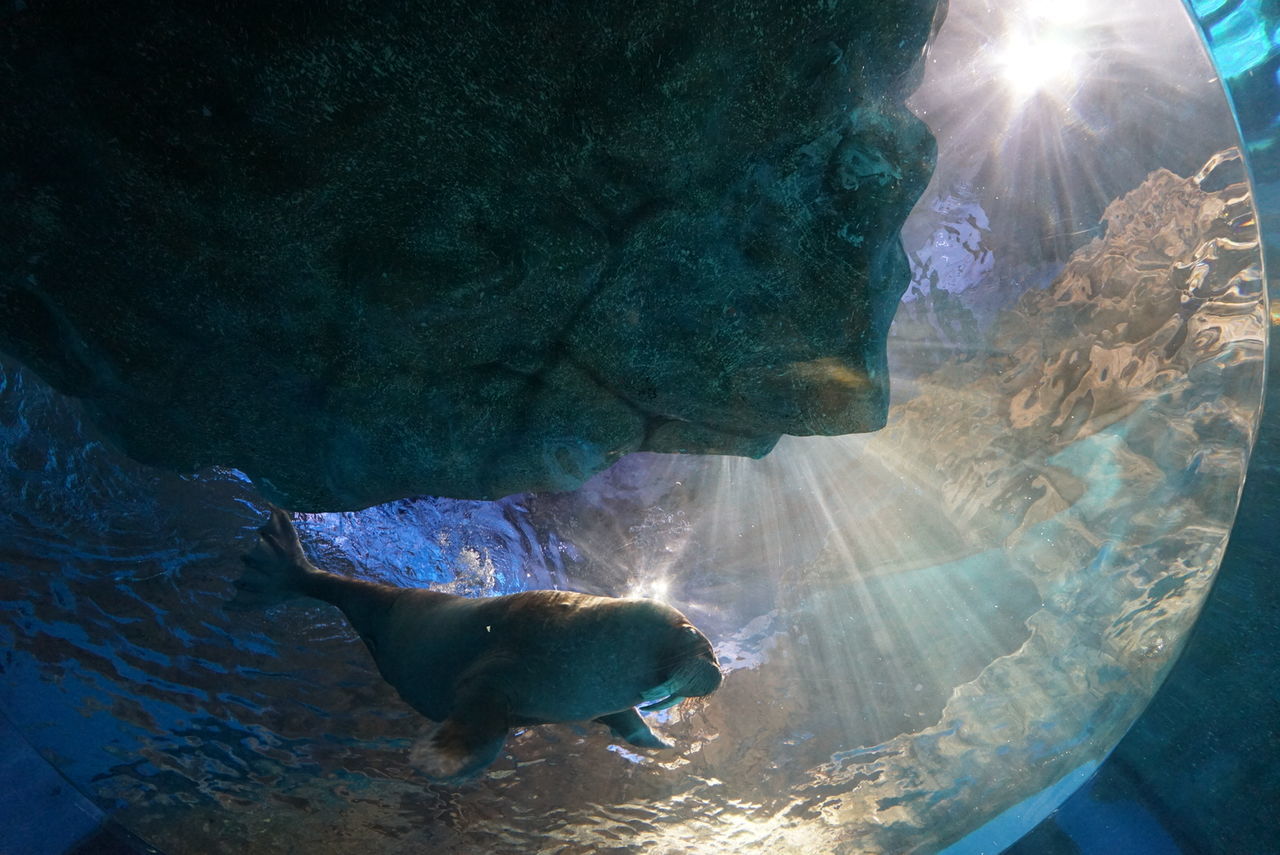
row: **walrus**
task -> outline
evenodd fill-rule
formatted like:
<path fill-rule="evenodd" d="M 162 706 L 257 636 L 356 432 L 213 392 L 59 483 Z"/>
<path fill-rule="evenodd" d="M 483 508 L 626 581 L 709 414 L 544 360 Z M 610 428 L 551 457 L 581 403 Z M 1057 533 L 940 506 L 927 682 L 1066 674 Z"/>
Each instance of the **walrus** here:
<path fill-rule="evenodd" d="M 307 560 L 289 514 L 274 506 L 252 550 L 241 557 L 246 568 L 237 585 L 236 606 L 261 605 L 306 595 L 338 606 L 366 645 L 381 675 L 417 713 L 438 724 L 413 752 L 414 763 L 432 780 L 461 783 L 495 761 L 511 728 L 548 723 L 597 721 L 609 727 L 615 736 L 635 746 L 653 749 L 674 747 L 654 733 L 636 710 L 662 710 L 689 698 L 710 695 L 723 679 L 711 642 L 678 610 L 658 601 L 635 598 L 612 598 L 555 590 L 537 590 L 495 597 L 469 598 L 425 589 L 403 588 L 343 577 L 320 569 Z"/>

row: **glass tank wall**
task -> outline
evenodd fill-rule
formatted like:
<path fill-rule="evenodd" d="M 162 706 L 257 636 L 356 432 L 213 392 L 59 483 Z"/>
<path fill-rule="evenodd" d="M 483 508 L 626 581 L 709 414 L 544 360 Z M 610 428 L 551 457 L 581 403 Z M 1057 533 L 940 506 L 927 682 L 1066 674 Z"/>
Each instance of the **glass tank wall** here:
<path fill-rule="evenodd" d="M 645 753 L 618 746 L 599 726 L 540 726 L 515 733 L 497 764 L 462 788 L 431 786 L 410 763 L 410 747 L 428 726 L 379 679 L 360 641 L 335 609 L 308 601 L 254 614 L 223 608 L 265 506 L 243 476 L 224 469 L 184 478 L 131 463 L 94 435 L 75 404 L 11 361 L 4 364 L 0 396 L 4 541 L 0 577 L 3 707 L 18 730 L 81 794 L 164 853 L 265 852 L 963 852 L 1014 840 L 1100 764 L 1156 691 L 1192 627 L 1225 548 L 1259 417 L 1267 318 L 1256 225 L 1234 120 L 1194 26 L 1177 0 L 1100 4 L 952 2 L 908 104 L 938 137 L 937 173 L 901 232 L 914 276 L 889 334 L 893 399 L 887 428 L 867 436 L 786 438 L 764 459 L 632 454 L 573 493 L 516 496 L 494 502 L 416 498 L 355 513 L 300 515 L 298 525 L 317 563 L 353 576 L 478 596 L 541 588 L 660 598 L 682 609 L 713 640 L 727 677 L 717 694 L 651 716 L 677 750 Z"/>
<path fill-rule="evenodd" d="M 1271 360 L 1262 425 L 1228 549 L 1189 644 L 1155 698 L 1098 773 L 1037 829 L 1008 851 L 1022 855 L 1086 855 L 1124 849 L 1149 853 L 1246 852 L 1271 850 L 1275 840 L 1274 816 L 1280 808 L 1280 777 L 1275 770 L 1280 717 L 1272 692 L 1280 647 L 1280 606 L 1270 567 L 1275 548 L 1276 497 L 1280 495 L 1280 427 L 1275 364 Z M 1199 19 L 1237 113 L 1254 182 L 1254 197 L 1271 272 L 1277 229 L 1276 117 L 1280 114 L 1280 89 L 1276 82 L 1275 17 L 1272 4 L 1242 0 L 1225 2 L 1188 3 Z"/>

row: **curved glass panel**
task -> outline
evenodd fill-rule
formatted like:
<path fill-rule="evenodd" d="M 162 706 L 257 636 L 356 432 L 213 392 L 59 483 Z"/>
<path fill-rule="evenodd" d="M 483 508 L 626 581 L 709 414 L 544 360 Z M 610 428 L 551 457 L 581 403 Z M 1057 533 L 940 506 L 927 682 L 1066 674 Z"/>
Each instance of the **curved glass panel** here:
<path fill-rule="evenodd" d="M 111 451 L 86 427 L 76 406 L 10 363 L 0 386 L 4 554 L 0 579 L 3 704 L 24 734 L 67 778 L 125 825 L 169 853 L 244 852 L 926 852 L 958 844 L 987 821 L 1104 757 L 1153 694 L 1193 622 L 1226 542 L 1258 418 L 1266 327 L 1256 230 L 1230 113 L 1189 20 L 1176 0 L 1107 4 L 953 2 L 909 104 L 939 137 L 939 170 L 902 232 L 915 275 L 890 334 L 894 400 L 888 427 L 873 435 L 785 440 L 764 460 L 633 454 L 574 493 L 474 502 L 426 499 L 298 520 L 317 563 L 355 576 L 479 595 L 546 587 L 662 598 L 684 610 L 713 640 L 728 676 L 720 692 L 651 717 L 678 750 L 643 754 L 615 745 L 600 726 L 544 726 L 517 732 L 487 774 L 464 788 L 432 787 L 409 763 L 410 746 L 427 726 L 379 679 L 357 637 L 333 608 L 299 603 L 263 614 L 225 611 L 242 552 L 264 513 L 255 491 L 234 471 L 185 478 L 143 468 Z"/>

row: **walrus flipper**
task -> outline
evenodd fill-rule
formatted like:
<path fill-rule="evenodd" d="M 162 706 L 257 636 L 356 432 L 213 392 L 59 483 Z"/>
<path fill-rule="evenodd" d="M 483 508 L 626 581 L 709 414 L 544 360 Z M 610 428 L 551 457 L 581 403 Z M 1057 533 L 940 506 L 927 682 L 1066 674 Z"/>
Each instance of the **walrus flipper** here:
<path fill-rule="evenodd" d="M 498 756 L 505 742 L 509 730 L 505 706 L 500 699 L 477 693 L 457 705 L 451 715 L 415 744 L 411 752 L 411 763 L 433 780 L 445 783 L 460 783 L 491 764 Z"/>
<path fill-rule="evenodd" d="M 234 584 L 237 589 L 236 597 L 227 606 L 233 609 L 262 608 L 304 595 L 304 588 L 309 572 L 315 572 L 307 560 L 296 531 L 286 511 L 272 506 L 269 521 L 259 529 L 259 537 L 253 549 L 241 557 L 246 569 L 243 574 Z"/>
<path fill-rule="evenodd" d="M 667 749 L 675 746 L 655 734 L 634 708 L 619 712 L 597 717 L 596 721 L 609 727 L 615 736 L 637 747 L 657 749 Z"/>

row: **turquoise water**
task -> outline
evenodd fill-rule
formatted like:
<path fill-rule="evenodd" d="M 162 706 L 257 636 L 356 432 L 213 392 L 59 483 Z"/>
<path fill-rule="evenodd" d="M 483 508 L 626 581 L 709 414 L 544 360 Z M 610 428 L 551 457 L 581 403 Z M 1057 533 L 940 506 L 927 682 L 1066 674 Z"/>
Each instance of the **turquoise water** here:
<path fill-rule="evenodd" d="M 1234 2 L 1198 2 L 1194 0 L 1188 4 L 1198 20 L 1234 108 L 1248 157 L 1258 211 L 1263 223 L 1264 242 L 1268 253 L 1274 253 L 1280 237 L 1280 229 L 1274 225 L 1280 217 L 1280 146 L 1276 137 L 1280 126 L 1280 99 L 1277 95 L 1280 54 L 1277 50 L 1277 22 L 1280 18 L 1272 4 L 1258 0 L 1238 0 Z"/>

